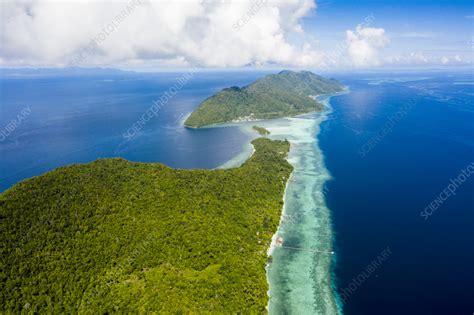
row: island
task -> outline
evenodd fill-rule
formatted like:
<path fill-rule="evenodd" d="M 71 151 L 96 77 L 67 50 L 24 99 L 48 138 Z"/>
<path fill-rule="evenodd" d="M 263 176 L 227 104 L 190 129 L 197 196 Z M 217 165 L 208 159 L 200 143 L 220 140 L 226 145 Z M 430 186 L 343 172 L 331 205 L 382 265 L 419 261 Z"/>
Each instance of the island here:
<path fill-rule="evenodd" d="M 269 119 L 294 116 L 311 112 L 322 111 L 325 107 L 316 100 L 317 96 L 336 93 L 344 90 L 344 86 L 339 82 L 333 79 L 327 79 L 308 71 L 297 72 L 285 70 L 275 74 L 268 75 L 245 87 L 232 87 L 224 89 L 202 102 L 194 112 L 185 120 L 184 125 L 191 128 L 199 128 L 212 125 L 232 122 L 251 121 L 261 119 Z"/>
<path fill-rule="evenodd" d="M 265 313 L 268 300 L 265 266 L 268 260 L 267 251 L 278 226 L 282 209 L 285 186 L 293 168 L 286 160 L 290 145 L 288 141 L 281 141 L 258 138 L 252 142 L 256 152 L 241 166 L 233 169 L 195 170 L 174 169 L 158 163 L 137 163 L 118 158 L 101 159 L 91 163 L 66 166 L 18 183 L 0 195 L 0 282 L 2 286 L 0 297 L 0 313 L 138 313 L 208 313 L 221 314 L 244 313 Z"/>
<path fill-rule="evenodd" d="M 258 135 L 265 136 L 266 136 L 270 134 L 270 133 L 271 132 L 266 129 L 262 127 L 258 126 L 254 125 L 256 126 L 254 126 L 251 128 L 260 134 Z"/>

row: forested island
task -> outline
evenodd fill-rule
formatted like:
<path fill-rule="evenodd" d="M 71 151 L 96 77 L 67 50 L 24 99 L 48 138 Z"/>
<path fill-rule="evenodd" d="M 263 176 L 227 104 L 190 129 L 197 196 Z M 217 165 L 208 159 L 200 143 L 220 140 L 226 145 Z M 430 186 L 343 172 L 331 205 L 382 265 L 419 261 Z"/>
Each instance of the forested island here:
<path fill-rule="evenodd" d="M 333 79 L 327 79 L 308 71 L 297 72 L 285 70 L 277 74 L 268 75 L 245 87 L 232 87 L 224 89 L 202 102 L 199 106 L 187 119 L 184 124 L 188 127 L 197 128 L 220 123 L 289 117 L 311 112 L 324 110 L 324 106 L 315 100 L 316 96 L 335 93 L 343 90 L 344 86 L 339 82 Z"/>
<path fill-rule="evenodd" d="M 158 163 L 134 163 L 118 158 L 98 160 L 92 163 L 67 166 L 21 182 L 0 195 L 0 285 L 0 313 L 87 313 L 96 314 L 116 312 L 125 313 L 263 313 L 268 302 L 266 273 L 267 251 L 278 224 L 282 208 L 284 188 L 293 167 L 286 160 L 290 142 L 260 138 L 253 141 L 255 152 L 242 166 L 234 169 L 194 170 L 173 169 Z"/>
<path fill-rule="evenodd" d="M 266 129 L 262 127 L 258 126 L 256 126 L 256 125 L 252 127 L 253 130 L 259 133 L 259 135 L 264 136 L 266 136 L 270 134 L 270 132 Z"/>

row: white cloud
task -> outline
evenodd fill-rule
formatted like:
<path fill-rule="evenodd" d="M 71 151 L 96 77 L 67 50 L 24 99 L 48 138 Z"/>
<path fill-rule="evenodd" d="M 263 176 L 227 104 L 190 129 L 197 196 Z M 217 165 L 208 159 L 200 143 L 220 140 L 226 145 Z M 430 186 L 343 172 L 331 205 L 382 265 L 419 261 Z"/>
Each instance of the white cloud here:
<path fill-rule="evenodd" d="M 299 23 L 300 19 L 316 8 L 314 0 L 266 0 L 229 2 L 225 1 L 159 1 L 133 0 L 129 2 L 83 1 L 68 2 L 62 1 L 29 0 L 20 2 L 2 2 L 1 7 L 3 19 L 0 37 L 0 65 L 64 66 L 72 63 L 76 65 L 134 65 L 147 64 L 170 65 L 192 65 L 212 67 L 233 67 L 249 65 L 277 64 L 299 66 L 315 66 L 321 59 L 321 53 L 308 45 L 297 45 L 287 39 L 297 33 L 304 37 L 304 31 Z M 94 38 L 97 45 L 91 44 Z M 128 8 L 128 14 L 122 14 Z"/>
<path fill-rule="evenodd" d="M 427 64 L 430 62 L 423 52 L 417 51 L 419 52 L 413 52 L 406 54 L 401 55 L 389 56 L 384 59 L 385 63 L 393 65 L 402 65 L 406 66 L 413 65 L 422 65 Z"/>
<path fill-rule="evenodd" d="M 444 56 L 440 59 L 441 64 L 444 65 L 455 65 L 464 63 L 462 59 L 459 55 L 456 55 L 452 57 Z"/>
<path fill-rule="evenodd" d="M 378 50 L 384 47 L 389 43 L 389 39 L 385 34 L 385 30 L 382 28 L 377 28 L 365 27 L 358 25 L 355 31 L 349 30 L 346 31 L 346 39 L 349 56 L 353 64 L 358 67 L 369 66 L 375 66 L 380 64 L 378 53 Z"/>
<path fill-rule="evenodd" d="M 436 54 L 427 55 L 423 52 L 420 51 L 416 52 L 412 52 L 408 54 L 395 55 L 389 56 L 383 59 L 384 65 L 389 66 L 397 66 L 420 67 L 427 66 L 431 67 L 446 66 L 467 66 L 472 65 L 472 62 L 467 58 L 462 57 L 458 54 L 449 56 L 444 56 Z"/>
<path fill-rule="evenodd" d="M 404 32 L 396 34 L 392 34 L 391 38 L 392 37 L 407 38 L 422 39 L 433 38 L 437 36 L 438 35 L 433 32 L 425 32 L 412 31 L 408 32 Z"/>

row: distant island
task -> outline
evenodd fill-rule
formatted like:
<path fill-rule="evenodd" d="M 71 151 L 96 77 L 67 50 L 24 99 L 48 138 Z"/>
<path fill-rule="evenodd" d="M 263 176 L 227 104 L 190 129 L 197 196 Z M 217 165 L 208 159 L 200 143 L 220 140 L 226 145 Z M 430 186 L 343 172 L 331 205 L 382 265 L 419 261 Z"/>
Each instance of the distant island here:
<path fill-rule="evenodd" d="M 186 120 L 184 126 L 198 128 L 220 123 L 246 121 L 286 117 L 323 110 L 323 105 L 317 102 L 315 98 L 321 95 L 330 94 L 342 91 L 344 87 L 341 83 L 333 79 L 327 79 L 308 71 L 297 72 L 285 70 L 277 74 L 268 75 L 245 87 L 232 87 L 224 89 L 202 102 L 199 106 Z"/>
<path fill-rule="evenodd" d="M 133 313 L 212 313 L 216 314 L 265 313 L 268 302 L 268 285 L 265 270 L 268 249 L 279 222 L 282 209 L 285 185 L 293 169 L 286 159 L 290 145 L 288 141 L 274 141 L 260 137 L 252 142 L 256 152 L 240 167 L 231 169 L 199 170 L 173 169 L 158 163 L 135 163 L 120 159 L 102 159 L 91 163 L 66 166 L 19 183 L 0 195 L 1 273 L 0 313 Z"/>

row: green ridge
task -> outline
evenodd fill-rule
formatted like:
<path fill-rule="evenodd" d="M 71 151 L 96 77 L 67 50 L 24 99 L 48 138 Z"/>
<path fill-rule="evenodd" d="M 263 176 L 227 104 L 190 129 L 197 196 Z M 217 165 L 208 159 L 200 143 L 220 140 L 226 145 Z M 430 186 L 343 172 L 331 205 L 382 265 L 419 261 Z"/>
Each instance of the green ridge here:
<path fill-rule="evenodd" d="M 305 113 L 323 110 L 323 105 L 315 101 L 314 97 L 319 95 L 335 93 L 343 90 L 343 85 L 334 79 L 326 79 L 311 72 L 307 71 L 295 72 L 286 70 L 279 73 L 266 76 L 245 87 L 232 87 L 224 89 L 202 102 L 199 106 L 188 118 L 185 122 L 185 126 L 196 128 L 222 123 L 241 120 L 268 119 L 293 116 Z"/>

